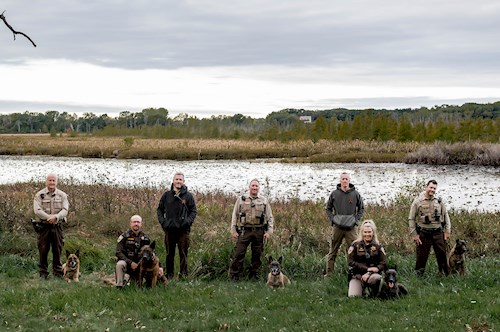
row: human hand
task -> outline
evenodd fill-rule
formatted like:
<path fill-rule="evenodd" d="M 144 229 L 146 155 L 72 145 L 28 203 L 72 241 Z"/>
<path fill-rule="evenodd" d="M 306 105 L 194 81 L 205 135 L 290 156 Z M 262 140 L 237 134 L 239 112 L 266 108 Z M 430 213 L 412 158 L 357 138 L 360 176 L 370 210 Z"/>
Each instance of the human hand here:
<path fill-rule="evenodd" d="M 56 224 L 57 222 L 57 217 L 56 215 L 52 215 L 47 219 L 47 223 L 52 224 Z"/>
<path fill-rule="evenodd" d="M 138 266 L 138 264 L 134 262 L 132 262 L 131 265 L 132 270 L 136 270 Z"/>
<path fill-rule="evenodd" d="M 270 234 L 266 232 L 265 234 L 264 232 L 264 240 L 268 240 L 270 238 Z"/>
<path fill-rule="evenodd" d="M 417 246 L 422 244 L 422 240 L 421 242 L 420 238 L 418 234 L 413 237 L 413 241 L 415 242 Z"/>
<path fill-rule="evenodd" d="M 367 282 L 368 282 L 369 277 L 370 279 L 371 274 L 372 273 L 368 272 L 364 274 L 363 274 L 361 278 L 362 278 L 362 281 Z"/>
<path fill-rule="evenodd" d="M 235 232 L 236 233 L 232 233 L 231 236 L 233 239 L 238 239 L 239 238 L 239 234 Z"/>
<path fill-rule="evenodd" d="M 447 241 L 448 241 L 449 237 L 450 237 L 450 233 L 445 231 L 444 234 L 444 240 Z"/>
<path fill-rule="evenodd" d="M 367 272 L 378 273 L 379 271 L 378 267 L 370 267 L 367 269 L 369 271 Z"/>
<path fill-rule="evenodd" d="M 163 268 L 160 267 L 159 270 L 159 275 L 161 278 L 164 274 L 164 272 Z"/>

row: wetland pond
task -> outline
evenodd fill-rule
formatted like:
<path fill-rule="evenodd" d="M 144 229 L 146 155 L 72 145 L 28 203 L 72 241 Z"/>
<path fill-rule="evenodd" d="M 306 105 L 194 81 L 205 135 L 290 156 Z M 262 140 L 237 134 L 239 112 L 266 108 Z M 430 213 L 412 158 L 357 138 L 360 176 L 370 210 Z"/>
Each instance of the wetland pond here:
<path fill-rule="evenodd" d="M 46 174 L 53 172 L 59 175 L 60 188 L 64 190 L 64 182 L 71 181 L 78 183 L 93 184 L 99 183 L 124 187 L 148 187 L 165 189 L 169 187 L 175 171 L 180 171 L 185 174 L 186 184 L 191 191 L 204 192 L 220 191 L 237 196 L 246 193 L 250 179 L 256 178 L 261 181 L 261 191 L 270 198 L 286 199 L 295 198 L 303 200 L 325 200 L 339 181 L 339 176 L 342 171 L 351 173 L 351 183 L 355 185 L 367 204 L 388 202 L 409 186 L 435 179 L 438 183 L 437 195 L 445 199 L 449 208 L 493 212 L 500 212 L 500 168 L 494 167 L 459 165 L 443 166 L 413 165 L 397 163 L 282 163 L 276 160 L 258 160 L 246 161 L 226 160 L 192 161 L 91 159 L 70 157 L 28 156 L 0 156 L 0 184 L 10 184 L 19 182 L 44 181 Z"/>

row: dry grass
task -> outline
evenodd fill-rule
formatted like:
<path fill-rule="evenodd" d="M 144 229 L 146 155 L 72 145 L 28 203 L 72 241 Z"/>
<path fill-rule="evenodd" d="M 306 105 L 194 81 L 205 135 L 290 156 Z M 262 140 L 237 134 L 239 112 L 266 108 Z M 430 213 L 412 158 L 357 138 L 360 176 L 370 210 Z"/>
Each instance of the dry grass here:
<path fill-rule="evenodd" d="M 62 136 L 54 137 L 47 135 L 5 135 L 0 141 L 0 154 L 11 155 L 40 155 L 112 158 L 173 159 L 178 160 L 249 159 L 262 158 L 279 158 L 291 162 L 400 162 L 408 152 L 416 151 L 421 144 L 413 143 L 346 141 L 337 142 L 335 141 L 321 140 L 315 143 L 311 141 L 297 141 L 285 143 L 276 141 L 262 141 L 207 139 L 153 139 L 79 136 L 75 137 Z"/>
<path fill-rule="evenodd" d="M 392 141 L 384 142 L 355 140 L 351 141 L 339 141 L 321 140 L 315 143 L 311 141 L 297 141 L 287 142 L 250 140 L 194 139 L 156 139 L 80 136 L 75 137 L 63 136 L 51 137 L 47 135 L 3 135 L 0 140 L 0 154 L 9 155 L 36 155 L 71 156 L 103 158 L 142 159 L 199 160 L 241 160 L 261 158 L 278 158 L 285 162 L 373 162 L 377 163 L 394 162 L 437 164 L 467 164 L 496 166 L 500 165 L 500 144 L 470 142 L 449 144 L 441 142 L 429 144 L 414 142 L 398 142 Z"/>

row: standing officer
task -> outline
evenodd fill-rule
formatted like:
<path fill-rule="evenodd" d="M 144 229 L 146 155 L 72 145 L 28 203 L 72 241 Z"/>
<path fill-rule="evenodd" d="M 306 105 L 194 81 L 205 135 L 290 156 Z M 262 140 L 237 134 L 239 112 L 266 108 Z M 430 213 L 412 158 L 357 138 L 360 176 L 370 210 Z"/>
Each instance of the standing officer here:
<path fill-rule="evenodd" d="M 37 217 L 35 229 L 37 230 L 38 236 L 37 244 L 39 252 L 39 274 L 41 278 L 48 279 L 48 253 L 52 247 L 53 263 L 52 261 L 53 275 L 57 277 L 62 277 L 63 275 L 61 260 L 61 254 L 64 243 L 64 236 L 62 223 L 66 222 L 66 217 L 68 213 L 69 205 L 67 194 L 57 188 L 58 179 L 56 174 L 51 173 L 47 175 L 45 188 L 37 192 L 34 198 L 34 212 Z"/>
<path fill-rule="evenodd" d="M 347 246 L 350 246 L 357 236 L 357 231 L 356 227 L 360 221 L 364 213 L 364 208 L 363 199 L 354 186 L 350 181 L 350 175 L 344 171 L 340 176 L 340 182 L 334 191 L 330 194 L 326 208 L 326 213 L 331 223 L 331 235 L 329 241 L 330 247 L 327 257 L 325 278 L 334 271 L 336 256 L 344 238 Z"/>
<path fill-rule="evenodd" d="M 177 172 L 174 176 L 171 188 L 162 195 L 157 210 L 157 214 L 159 222 L 165 233 L 164 237 L 166 252 L 166 268 L 167 278 L 170 279 L 174 277 L 174 262 L 176 246 L 178 247 L 179 255 L 180 275 L 186 277 L 188 273 L 188 251 L 190 243 L 190 234 L 191 228 L 197 214 L 196 204 L 193 196 L 185 185 L 184 173 Z"/>
<path fill-rule="evenodd" d="M 450 236 L 451 228 L 450 219 L 444 202 L 441 198 L 437 198 L 435 195 L 437 184 L 436 180 L 431 180 L 427 183 L 426 190 L 419 195 L 412 203 L 409 215 L 409 227 L 413 240 L 416 244 L 416 264 L 415 268 L 417 275 L 423 276 L 431 246 L 433 247 L 440 272 L 447 276 L 449 272 L 446 253 L 446 242 Z"/>
<path fill-rule="evenodd" d="M 230 233 L 233 238 L 236 239 L 236 246 L 230 270 L 231 279 L 235 281 L 239 280 L 240 273 L 242 272 L 244 259 L 248 245 L 251 245 L 252 255 L 249 279 L 254 280 L 258 280 L 262 254 L 265 240 L 269 239 L 273 231 L 274 224 L 272 210 L 267 198 L 259 194 L 260 184 L 256 178 L 250 181 L 249 190 L 249 195 L 239 197 L 236 202 L 233 210 Z"/>
<path fill-rule="evenodd" d="M 139 253 L 142 246 L 151 244 L 150 238 L 141 230 L 142 226 L 142 217 L 138 215 L 133 215 L 130 220 L 129 224 L 131 228 L 118 237 L 116 248 L 116 256 L 118 260 L 116 266 L 115 272 L 116 280 L 116 287 L 121 289 L 124 285 L 124 278 L 126 273 L 130 275 L 131 279 L 137 280 L 139 271 L 138 270 L 138 264 L 140 260 Z M 163 270 L 160 266 L 159 276 L 163 276 Z"/>

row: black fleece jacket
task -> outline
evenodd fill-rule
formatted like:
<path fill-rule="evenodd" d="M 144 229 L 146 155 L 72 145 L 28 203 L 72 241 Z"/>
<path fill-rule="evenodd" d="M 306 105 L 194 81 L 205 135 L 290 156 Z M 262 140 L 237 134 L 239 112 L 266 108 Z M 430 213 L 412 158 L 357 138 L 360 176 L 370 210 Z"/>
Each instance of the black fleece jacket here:
<path fill-rule="evenodd" d="M 190 230 L 196 216 L 197 212 L 195 201 L 193 195 L 188 191 L 187 187 L 183 185 L 177 194 L 173 189 L 173 183 L 171 189 L 165 192 L 161 198 L 157 210 L 158 221 L 164 230 Z"/>

